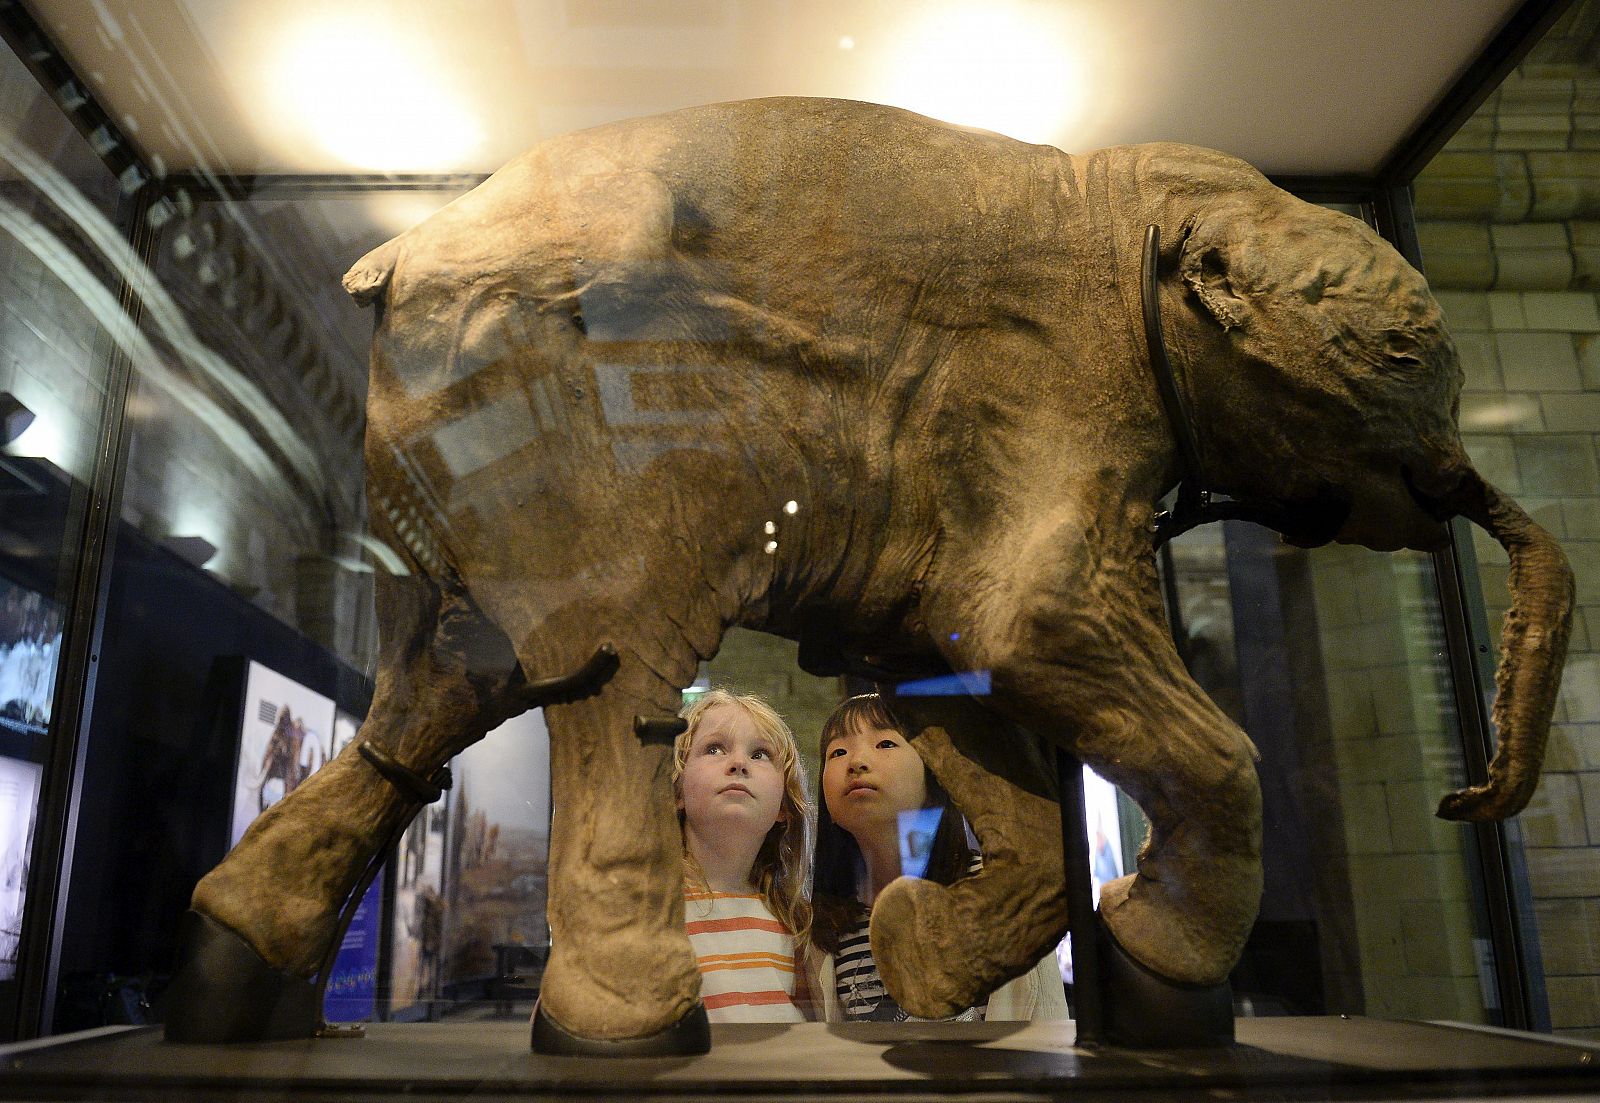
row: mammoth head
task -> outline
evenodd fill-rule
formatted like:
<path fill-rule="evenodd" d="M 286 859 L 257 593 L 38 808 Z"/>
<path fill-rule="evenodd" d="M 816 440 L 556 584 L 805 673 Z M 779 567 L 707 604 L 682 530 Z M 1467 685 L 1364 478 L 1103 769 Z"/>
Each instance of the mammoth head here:
<path fill-rule="evenodd" d="M 1188 307 L 1187 364 L 1203 450 L 1218 488 L 1238 496 L 1283 501 L 1335 501 L 1348 509 L 1334 539 L 1380 549 L 1437 547 L 1446 536 L 1441 522 L 1460 515 L 1490 532 L 1510 553 L 1512 606 L 1504 621 L 1494 714 L 1500 742 L 1486 784 L 1446 795 L 1438 814 L 1451 819 L 1495 820 L 1520 812 L 1534 792 L 1565 655 L 1575 589 L 1567 560 L 1550 535 L 1473 469 L 1457 429 L 1462 371 L 1439 308 L 1421 275 L 1361 221 L 1306 204 L 1274 189 L 1212 209 L 1186 222 L 1166 261 L 1176 271 Z"/>

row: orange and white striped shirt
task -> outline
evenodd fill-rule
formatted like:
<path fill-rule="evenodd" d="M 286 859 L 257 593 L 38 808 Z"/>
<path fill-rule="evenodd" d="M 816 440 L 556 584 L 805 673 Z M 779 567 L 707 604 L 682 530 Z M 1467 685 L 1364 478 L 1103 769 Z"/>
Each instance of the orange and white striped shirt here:
<path fill-rule="evenodd" d="M 795 942 L 793 934 L 772 914 L 761 895 L 690 890 L 685 892 L 686 926 L 702 978 L 701 996 L 711 1022 L 799 1022 L 805 1019 L 793 1002 L 795 983 Z"/>

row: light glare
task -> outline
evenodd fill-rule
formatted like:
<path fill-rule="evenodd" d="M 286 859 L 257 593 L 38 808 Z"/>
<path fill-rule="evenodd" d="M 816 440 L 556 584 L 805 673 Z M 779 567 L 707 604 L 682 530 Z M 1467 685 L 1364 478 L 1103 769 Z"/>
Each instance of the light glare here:
<path fill-rule="evenodd" d="M 1064 12 L 1037 4 L 1016 3 L 948 4 L 931 9 L 920 21 L 905 30 L 885 68 L 885 79 L 873 98 L 951 123 L 988 129 L 1029 142 L 1068 144 L 1068 129 L 1083 111 L 1086 87 L 1086 29 L 1068 26 Z"/>
<path fill-rule="evenodd" d="M 479 146 L 484 138 L 479 122 L 455 94 L 426 51 L 398 37 L 378 22 L 329 16 L 297 27 L 283 43 L 271 68 L 279 102 L 296 115 L 305 134 L 353 168 L 393 171 L 441 170 L 455 166 Z"/>

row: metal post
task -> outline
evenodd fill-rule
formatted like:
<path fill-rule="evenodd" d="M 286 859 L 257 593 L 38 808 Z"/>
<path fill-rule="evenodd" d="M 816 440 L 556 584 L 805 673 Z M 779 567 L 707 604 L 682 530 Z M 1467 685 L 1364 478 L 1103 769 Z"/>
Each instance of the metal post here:
<path fill-rule="evenodd" d="M 1081 761 L 1064 749 L 1058 748 L 1056 754 L 1066 888 L 1068 900 L 1076 1032 L 1075 1043 L 1078 1047 L 1098 1047 L 1105 1042 L 1105 1020 L 1102 995 L 1097 922 L 1093 901 Z"/>

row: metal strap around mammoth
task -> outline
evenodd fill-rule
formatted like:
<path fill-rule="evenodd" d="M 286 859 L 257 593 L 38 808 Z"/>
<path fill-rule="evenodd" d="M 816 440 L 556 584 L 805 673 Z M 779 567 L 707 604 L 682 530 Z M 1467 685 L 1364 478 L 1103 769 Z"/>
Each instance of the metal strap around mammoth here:
<path fill-rule="evenodd" d="M 598 646 L 593 654 L 575 671 L 529 683 L 521 693 L 522 702 L 529 708 L 576 702 L 597 693 L 619 669 L 620 659 L 614 645 L 608 642 Z M 411 802 L 424 805 L 436 802 L 451 785 L 449 766 L 441 766 L 430 779 L 400 763 L 385 750 L 368 740 L 358 744 L 358 752 L 373 768 Z"/>
<path fill-rule="evenodd" d="M 411 804 L 426 805 L 436 802 L 451 785 L 451 775 L 448 766 L 441 766 L 430 779 L 397 762 L 389 753 L 369 741 L 365 741 L 358 745 L 358 752 L 383 778 L 391 783 Z"/>
<path fill-rule="evenodd" d="M 1179 480 L 1177 499 L 1171 509 L 1158 513 L 1154 520 L 1154 541 L 1157 547 L 1199 525 L 1230 519 L 1245 520 L 1276 530 L 1292 545 L 1314 547 L 1328 543 L 1337 534 L 1348 512 L 1348 502 L 1328 487 L 1308 501 L 1293 503 L 1257 503 L 1233 499 L 1215 500 L 1205 477 L 1192 416 L 1177 383 L 1166 347 L 1161 325 L 1158 279 L 1160 228 L 1151 223 L 1145 232 L 1141 276 L 1142 311 L 1148 356 L 1178 456 Z"/>
<path fill-rule="evenodd" d="M 1178 455 L 1180 474 L 1177 500 L 1172 509 L 1159 514 L 1156 519 L 1158 544 L 1204 521 L 1198 517 L 1210 503 L 1210 493 L 1204 486 L 1197 437 L 1184 399 L 1178 388 L 1165 344 L 1161 324 L 1158 292 L 1159 226 L 1150 223 L 1144 237 L 1141 276 L 1141 303 L 1148 357 Z"/>

